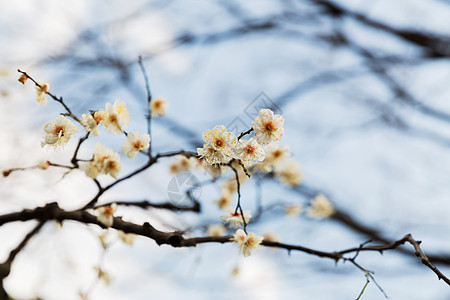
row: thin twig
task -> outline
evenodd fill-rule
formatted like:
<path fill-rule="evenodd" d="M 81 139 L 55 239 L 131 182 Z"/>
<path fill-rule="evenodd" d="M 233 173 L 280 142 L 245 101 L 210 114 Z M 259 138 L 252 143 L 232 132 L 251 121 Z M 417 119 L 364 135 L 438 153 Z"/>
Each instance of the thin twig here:
<path fill-rule="evenodd" d="M 147 95 L 148 112 L 147 119 L 147 130 L 150 137 L 150 143 L 148 151 L 148 155 L 151 160 L 152 156 L 151 152 L 152 150 L 151 127 L 151 121 L 152 117 L 151 112 L 151 106 L 152 96 L 151 92 L 148 78 L 147 73 L 145 67 L 143 63 L 142 56 L 139 56 L 138 61 L 138 63 L 142 72 L 144 78 Z"/>
<path fill-rule="evenodd" d="M 75 168 L 78 168 L 79 164 L 78 165 L 79 160 L 77 159 L 77 155 L 79 151 L 80 147 L 83 142 L 89 138 L 90 133 L 88 132 L 87 131 L 86 135 L 79 139 L 78 143 L 75 150 L 71 160 L 71 162 Z"/>
<path fill-rule="evenodd" d="M 241 133 L 238 137 L 237 139 L 239 140 L 244 136 L 251 133 L 251 132 L 255 129 L 251 128 L 250 129 L 246 131 Z"/>
<path fill-rule="evenodd" d="M 65 104 L 62 97 L 57 97 L 49 91 L 45 93 L 48 95 L 54 100 L 60 103 L 64 108 L 67 112 L 67 115 L 74 119 L 76 121 L 81 124 L 81 122 L 79 118 L 74 114 L 72 112 L 69 107 Z M 18 72 L 24 75 L 34 83 L 37 87 L 42 88 L 42 86 L 35 80 L 29 75 L 25 72 L 18 69 Z"/>
<path fill-rule="evenodd" d="M 233 171 L 235 174 L 236 181 L 237 187 L 237 192 L 238 196 L 237 203 L 234 214 L 237 215 L 239 209 L 243 223 L 244 228 L 243 229 L 245 233 L 247 233 L 246 229 L 247 225 L 247 222 L 244 215 L 244 212 L 241 205 L 241 201 L 240 184 L 239 176 L 238 172 L 232 165 L 232 160 L 228 165 Z"/>

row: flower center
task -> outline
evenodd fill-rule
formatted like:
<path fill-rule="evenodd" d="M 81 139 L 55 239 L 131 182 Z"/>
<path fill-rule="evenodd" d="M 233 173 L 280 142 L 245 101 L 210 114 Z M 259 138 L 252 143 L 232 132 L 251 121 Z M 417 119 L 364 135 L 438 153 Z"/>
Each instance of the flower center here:
<path fill-rule="evenodd" d="M 135 150 L 141 150 L 139 149 L 143 148 L 143 144 L 139 141 L 137 141 L 133 143 L 133 146 Z"/>
<path fill-rule="evenodd" d="M 247 238 L 246 245 L 252 248 L 254 248 L 254 247 L 256 243 L 256 242 L 251 236 L 248 240 Z"/>
<path fill-rule="evenodd" d="M 114 161 L 108 161 L 107 165 L 107 169 L 110 170 L 115 169 L 116 167 L 116 162 Z"/>
<path fill-rule="evenodd" d="M 98 114 L 94 114 L 94 119 L 97 123 L 101 123 L 104 119 L 104 117 L 102 115 Z"/>
<path fill-rule="evenodd" d="M 253 154 L 255 151 L 255 147 L 251 146 L 253 145 L 249 145 L 245 147 L 245 152 L 248 154 Z"/>
<path fill-rule="evenodd" d="M 110 206 L 106 206 L 108 207 L 104 207 L 104 215 L 111 216 L 113 215 L 113 208 Z"/>
<path fill-rule="evenodd" d="M 224 142 L 220 139 L 216 139 L 215 144 L 214 142 L 215 147 L 216 147 L 220 148 L 224 146 Z"/>
<path fill-rule="evenodd" d="M 276 128 L 275 127 L 272 121 L 268 121 L 269 122 L 265 123 L 265 126 L 264 126 L 267 131 L 272 131 Z"/>
<path fill-rule="evenodd" d="M 53 132 L 54 135 L 58 135 L 58 138 L 62 138 L 60 137 L 64 136 L 64 127 L 62 126 L 56 126 Z"/>
<path fill-rule="evenodd" d="M 116 114 L 111 114 L 110 113 L 109 118 L 110 123 L 115 123 L 117 122 L 117 118 Z"/>

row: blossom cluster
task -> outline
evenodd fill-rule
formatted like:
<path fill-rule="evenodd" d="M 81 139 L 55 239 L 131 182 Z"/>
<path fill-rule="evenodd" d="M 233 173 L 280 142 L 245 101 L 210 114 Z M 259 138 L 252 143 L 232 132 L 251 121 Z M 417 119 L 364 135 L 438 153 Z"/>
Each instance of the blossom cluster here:
<path fill-rule="evenodd" d="M 83 114 L 81 117 L 81 122 L 87 131 L 91 134 L 95 136 L 101 135 L 98 128 L 98 124 L 104 125 L 106 129 L 109 133 L 116 134 L 122 134 L 124 130 L 128 125 L 130 121 L 129 112 L 123 101 L 118 98 L 113 104 L 107 102 L 104 110 L 98 110 L 94 112 L 87 114 Z"/>
<path fill-rule="evenodd" d="M 121 149 L 124 154 L 129 158 L 135 157 L 139 152 L 149 149 L 150 143 L 150 136 L 147 134 L 142 134 L 138 132 L 125 133 L 123 128 L 127 127 L 130 121 L 129 112 L 125 104 L 122 100 L 118 99 L 113 103 L 106 103 L 104 111 L 101 109 L 90 113 L 81 115 L 80 122 L 89 134 L 95 136 L 100 136 L 99 124 L 103 125 L 109 133 L 116 134 L 126 134 L 127 138 L 123 143 Z M 87 176 L 95 179 L 99 174 L 109 174 L 116 179 L 121 168 L 119 153 L 115 152 L 99 143 L 97 143 L 95 147 L 92 159 L 79 167 L 85 172 Z M 50 146 L 57 148 L 68 143 L 74 133 L 78 131 L 74 123 L 63 115 L 61 115 L 56 120 L 45 125 L 44 129 L 45 135 L 41 143 L 41 147 Z M 42 83 L 37 86 L 37 90 L 38 96 L 36 101 L 40 104 L 46 104 L 45 96 L 48 92 L 50 85 L 46 83 Z M 164 115 L 166 104 L 164 100 L 159 99 L 154 109 L 156 115 Z M 25 83 L 27 77 L 22 74 L 18 81 Z"/>
<path fill-rule="evenodd" d="M 109 174 L 116 179 L 121 168 L 120 158 L 119 154 L 99 143 L 95 146 L 93 158 L 90 162 L 83 164 L 80 168 L 85 171 L 87 176 L 95 179 L 98 175 L 103 174 Z"/>
<path fill-rule="evenodd" d="M 175 174 L 192 169 L 207 169 L 215 177 L 222 173 L 222 169 L 231 167 L 235 173 L 223 183 L 221 197 L 215 202 L 219 208 L 225 210 L 226 214 L 220 217 L 224 224 L 237 229 L 230 240 L 237 243 L 244 256 L 248 256 L 264 241 L 275 241 L 279 240 L 272 234 L 268 234 L 264 237 L 246 231 L 246 225 L 250 222 L 252 215 L 250 210 L 242 210 L 239 200 L 235 208 L 231 208 L 232 196 L 239 191 L 239 186 L 245 182 L 251 175 L 259 172 L 269 174 L 288 185 L 293 187 L 299 184 L 302 178 L 298 163 L 292 160 L 289 147 L 278 143 L 284 133 L 284 118 L 269 109 L 262 109 L 251 123 L 252 127 L 238 137 L 221 124 L 202 132 L 204 143 L 202 148 L 197 148 L 198 157 L 188 157 L 179 155 L 170 167 L 170 172 Z M 57 147 L 68 143 L 72 136 L 78 129 L 69 117 L 80 123 L 87 132 L 86 136 L 101 136 L 100 124 L 108 133 L 125 135 L 126 139 L 121 146 L 121 151 L 129 158 L 133 158 L 140 152 L 150 148 L 150 135 L 136 131 L 127 133 L 125 129 L 130 123 L 129 111 L 124 102 L 119 99 L 112 103 L 106 103 L 105 108 L 82 114 L 79 120 L 68 108 L 68 113 L 58 117 L 44 127 L 45 135 L 41 145 Z M 79 160 L 81 165 L 75 164 L 89 177 L 95 179 L 102 174 L 117 178 L 121 168 L 120 154 L 98 142 L 95 146 L 91 160 Z M 307 213 L 310 218 L 325 218 L 331 216 L 335 211 L 330 201 L 320 193 L 312 201 Z M 117 209 L 117 204 L 96 208 L 97 220 L 106 227 L 114 226 L 114 214 Z M 167 108 L 167 102 L 161 98 L 150 102 L 150 117 L 165 115 Z M 46 94 L 58 101 L 49 91 L 50 85 L 46 83 L 36 84 L 37 103 L 46 106 Z M 206 229 L 209 236 L 223 236 L 228 231 L 223 224 L 213 224 Z M 299 215 L 302 211 L 302 206 L 286 206 L 286 213 L 293 216 Z M 136 236 L 119 231 L 119 237 L 122 241 L 131 245 Z M 50 162 L 41 162 L 38 167 L 44 170 L 50 166 Z M 18 81 L 25 83 L 28 77 L 22 74 Z M 242 137 L 253 132 L 254 136 L 244 139 Z M 150 149 L 147 155 L 151 158 Z"/>
<path fill-rule="evenodd" d="M 210 130 L 206 130 L 201 134 L 205 143 L 202 148 L 198 148 L 197 152 L 206 167 L 217 164 L 224 164 L 229 163 L 231 159 L 239 159 L 245 166 L 249 167 L 264 160 L 265 156 L 265 152 L 261 145 L 266 145 L 273 141 L 278 141 L 282 136 L 284 131 L 283 126 L 284 120 L 281 115 L 276 115 L 269 109 L 262 109 L 259 113 L 257 118 L 252 123 L 252 128 L 256 134 L 256 138 L 251 138 L 247 140 L 239 140 L 234 133 L 228 131 L 226 127 L 222 125 L 218 125 Z"/>

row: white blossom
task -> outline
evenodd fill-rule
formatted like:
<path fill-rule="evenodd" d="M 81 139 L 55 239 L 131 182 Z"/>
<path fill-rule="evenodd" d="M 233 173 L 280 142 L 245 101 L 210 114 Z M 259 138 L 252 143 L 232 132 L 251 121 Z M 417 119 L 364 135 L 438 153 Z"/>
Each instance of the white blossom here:
<path fill-rule="evenodd" d="M 168 106 L 167 101 L 161 98 L 159 98 L 150 102 L 150 107 L 151 115 L 152 117 L 161 116 L 166 114 L 167 106 Z"/>
<path fill-rule="evenodd" d="M 320 219 L 330 217 L 335 211 L 333 204 L 331 203 L 327 197 L 322 194 L 317 194 L 312 200 L 311 206 L 309 208 L 307 212 L 307 215 L 312 218 Z"/>
<path fill-rule="evenodd" d="M 115 134 L 119 134 L 123 133 L 123 128 L 127 127 L 130 121 L 129 116 L 129 112 L 125 105 L 123 101 L 118 99 L 113 103 L 115 104 L 107 103 L 104 110 L 108 113 L 106 119 L 104 123 L 108 132 Z"/>
<path fill-rule="evenodd" d="M 225 126 L 221 125 L 217 125 L 211 130 L 207 130 L 203 131 L 202 136 L 205 142 L 211 146 L 216 150 L 226 155 L 226 156 L 233 157 L 234 155 L 233 149 L 237 146 L 237 138 L 234 133 L 228 131 Z"/>
<path fill-rule="evenodd" d="M 247 234 L 241 229 L 237 229 L 237 230 L 233 236 L 232 241 L 236 242 L 239 246 L 245 257 L 246 257 L 250 256 L 252 251 L 255 249 L 257 249 L 262 242 L 264 238 L 262 236 L 258 236 L 251 232 Z"/>
<path fill-rule="evenodd" d="M 92 161 L 91 161 L 83 165 L 79 168 L 85 171 L 86 175 L 92 178 L 96 178 L 100 174 L 109 174 L 116 179 L 121 168 L 120 159 L 119 154 L 108 148 L 99 143 L 97 143 L 95 147 Z"/>
<path fill-rule="evenodd" d="M 81 118 L 81 122 L 82 124 L 91 135 L 95 136 L 99 136 L 100 134 L 99 127 L 98 129 L 97 122 L 92 115 L 92 114 L 88 113 L 90 114 L 82 114 Z"/>
<path fill-rule="evenodd" d="M 236 227 L 234 228 L 241 226 L 243 223 L 243 219 L 241 214 L 239 211 L 235 212 L 235 209 L 229 209 L 227 214 L 221 217 L 222 220 L 231 227 Z M 247 224 L 250 222 L 251 216 L 251 212 L 247 210 L 243 211 L 243 215 Z"/>
<path fill-rule="evenodd" d="M 150 137 L 148 134 L 142 134 L 138 132 L 131 132 L 129 133 L 128 133 L 126 141 L 123 143 L 121 148 L 123 153 L 127 155 L 128 158 L 132 158 L 136 156 L 139 151 L 143 151 L 149 149 Z"/>
<path fill-rule="evenodd" d="M 109 116 L 109 114 L 104 110 L 97 110 L 96 112 L 95 110 L 93 117 L 97 124 L 102 124 L 100 125 L 106 126 L 108 122 Z"/>
<path fill-rule="evenodd" d="M 43 106 L 44 107 L 46 107 L 47 104 L 46 95 L 48 92 L 50 88 L 50 85 L 46 83 L 39 83 L 40 86 L 36 86 L 37 102 L 39 104 Z M 19 79 L 20 81 L 20 78 Z"/>
<path fill-rule="evenodd" d="M 246 167 L 254 164 L 255 162 L 259 162 L 263 161 L 265 157 L 265 153 L 264 149 L 260 146 L 255 138 L 251 138 L 247 140 L 240 140 L 237 147 L 236 152 L 237 157 L 241 159 Z"/>
<path fill-rule="evenodd" d="M 269 109 L 263 109 L 259 111 L 258 116 L 256 119 L 252 121 L 252 127 L 255 131 L 258 143 L 262 145 L 266 145 L 273 141 L 278 141 L 282 136 L 284 132 L 283 126 L 284 118 L 280 115 L 276 115 Z"/>
<path fill-rule="evenodd" d="M 212 146 L 208 144 L 204 144 L 202 148 L 197 148 L 197 152 L 200 157 L 202 161 L 203 166 L 206 168 L 210 165 L 217 164 L 228 163 L 231 159 L 231 157 L 227 156 L 223 151 L 217 150 Z"/>
<path fill-rule="evenodd" d="M 117 209 L 117 205 L 118 204 L 114 203 L 110 206 L 104 206 L 96 208 L 96 210 L 99 214 L 97 218 L 97 220 L 103 224 L 107 227 L 111 227 L 113 224 L 113 215 L 114 213 Z"/>
<path fill-rule="evenodd" d="M 59 116 L 55 121 L 56 122 L 51 122 L 47 124 L 44 128 L 45 134 L 44 140 L 41 142 L 41 146 L 50 145 L 56 147 L 65 144 L 69 141 L 71 137 L 77 130 L 73 122 L 63 116 Z"/>

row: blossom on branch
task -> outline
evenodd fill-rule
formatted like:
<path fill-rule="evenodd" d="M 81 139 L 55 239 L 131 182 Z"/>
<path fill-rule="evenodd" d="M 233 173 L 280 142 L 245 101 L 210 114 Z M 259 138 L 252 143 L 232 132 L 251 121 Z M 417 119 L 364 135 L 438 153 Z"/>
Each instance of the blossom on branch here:
<path fill-rule="evenodd" d="M 229 157 L 233 157 L 234 155 L 233 149 L 237 146 L 237 136 L 233 133 L 228 131 L 226 127 L 222 125 L 217 125 L 211 130 L 205 130 L 202 134 L 203 140 L 217 151 L 218 151 Z"/>
<path fill-rule="evenodd" d="M 127 135 L 127 139 L 122 145 L 121 149 L 123 153 L 127 155 L 128 158 L 132 158 L 136 156 L 139 151 L 143 151 L 149 149 L 150 137 L 148 134 L 142 134 L 136 131 L 137 132 L 131 132 Z"/>
<path fill-rule="evenodd" d="M 104 110 L 97 110 L 99 111 L 95 111 L 93 117 L 97 124 L 100 124 L 106 127 L 107 121 L 108 123 L 109 114 Z"/>
<path fill-rule="evenodd" d="M 273 111 L 269 109 L 263 109 L 259 111 L 258 116 L 255 120 L 252 121 L 252 127 L 255 131 L 258 143 L 262 145 L 266 145 L 273 141 L 278 141 L 282 136 L 284 132 L 283 126 L 284 122 L 284 118 L 280 115 L 274 115 Z"/>
<path fill-rule="evenodd" d="M 250 166 L 257 162 L 259 162 L 263 161 L 265 157 L 265 153 L 264 149 L 260 146 L 255 138 L 251 138 L 247 140 L 241 140 L 238 142 L 238 146 L 236 150 L 236 153 L 237 157 L 241 159 L 245 166 Z"/>
<path fill-rule="evenodd" d="M 167 105 L 167 101 L 161 98 L 159 98 L 150 102 L 150 109 L 151 115 L 152 117 L 161 116 L 166 114 Z"/>
<path fill-rule="evenodd" d="M 317 194 L 312 200 L 311 206 L 309 208 L 307 212 L 307 215 L 312 218 L 318 219 L 327 218 L 331 216 L 335 211 L 333 204 L 330 201 L 327 197 L 322 194 Z"/>
<path fill-rule="evenodd" d="M 221 219 L 227 224 L 231 227 L 236 227 L 234 228 L 241 226 L 244 222 L 243 223 L 243 218 L 244 216 L 245 222 L 245 223 L 249 224 L 251 217 L 251 213 L 249 210 L 243 211 L 243 217 L 239 211 L 235 212 L 235 209 L 229 209 L 229 211 L 227 215 L 221 216 Z"/>
<path fill-rule="evenodd" d="M 113 104 L 109 103 L 106 104 L 105 109 L 108 114 L 106 119 L 104 123 L 108 132 L 115 134 L 123 134 L 123 128 L 127 127 L 130 121 L 129 116 L 129 112 L 125 105 L 123 101 L 118 98 Z"/>
<path fill-rule="evenodd" d="M 251 232 L 247 234 L 241 229 L 237 229 L 231 240 L 237 243 L 239 246 L 245 257 L 251 256 L 250 255 L 253 250 L 258 248 L 264 238 L 262 236 L 258 236 Z"/>
<path fill-rule="evenodd" d="M 113 215 L 114 213 L 117 209 L 117 205 L 118 204 L 114 203 L 110 206 L 105 206 L 99 207 L 96 209 L 99 214 L 98 218 L 96 219 L 107 227 L 111 227 L 113 224 Z"/>
<path fill-rule="evenodd" d="M 232 159 L 224 153 L 218 150 L 217 150 L 212 146 L 208 144 L 204 144 L 202 148 L 197 148 L 197 152 L 200 157 L 202 161 L 203 166 L 206 168 L 211 165 L 218 164 L 227 163 Z"/>
<path fill-rule="evenodd" d="M 43 106 L 44 107 L 46 107 L 47 104 L 46 95 L 48 92 L 50 88 L 50 85 L 46 83 L 41 83 L 40 86 L 36 86 L 37 102 L 39 104 Z M 20 82 L 20 77 L 19 80 Z"/>
<path fill-rule="evenodd" d="M 87 176 L 95 179 L 99 174 L 109 174 L 116 179 L 121 168 L 120 159 L 119 154 L 108 148 L 99 143 L 97 143 L 94 150 L 94 155 L 92 161 L 89 162 L 80 166 L 80 169 L 84 170 Z"/>
<path fill-rule="evenodd" d="M 45 134 L 44 141 L 41 142 L 41 146 L 50 145 L 56 147 L 67 143 L 70 139 L 73 133 L 74 133 L 78 130 L 73 123 L 73 122 L 63 116 L 59 116 L 55 121 L 56 122 L 51 122 L 47 124 L 44 128 Z"/>
<path fill-rule="evenodd" d="M 101 134 L 97 125 L 98 123 L 90 113 L 88 114 L 82 114 L 81 119 L 81 123 L 90 134 L 94 136 L 98 136 Z"/>

